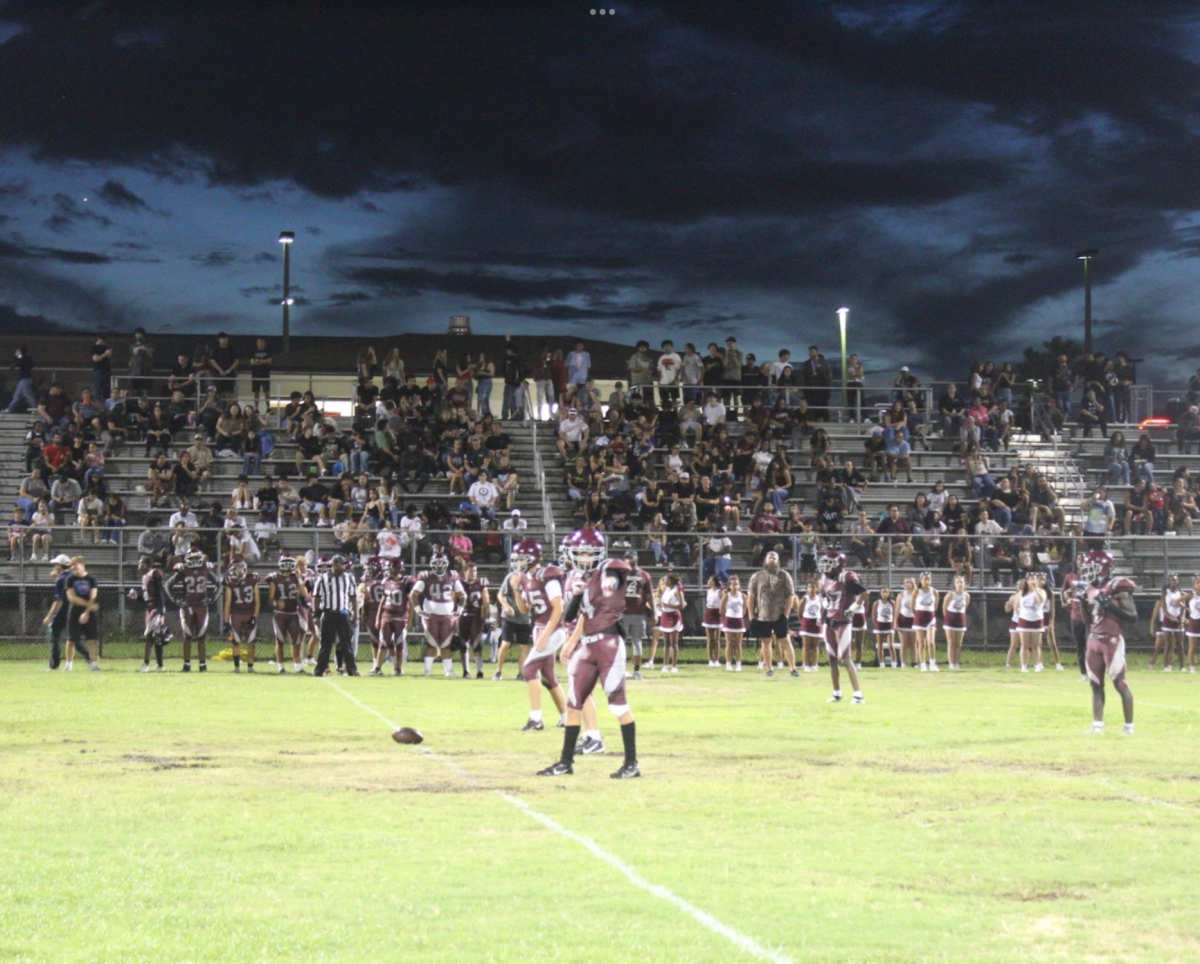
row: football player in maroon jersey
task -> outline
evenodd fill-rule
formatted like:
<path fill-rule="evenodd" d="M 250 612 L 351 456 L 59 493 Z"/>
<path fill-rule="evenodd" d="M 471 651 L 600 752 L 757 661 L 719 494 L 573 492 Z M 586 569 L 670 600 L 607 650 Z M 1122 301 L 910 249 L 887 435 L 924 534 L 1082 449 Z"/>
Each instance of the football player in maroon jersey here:
<path fill-rule="evenodd" d="M 631 575 L 626 584 L 626 607 L 622 623 L 633 661 L 633 679 L 638 680 L 642 679 L 641 669 L 643 658 L 643 644 L 646 636 L 647 620 L 654 612 L 654 583 L 649 573 L 639 567 L 637 550 L 631 548 L 626 551 L 625 556 L 631 567 Z"/>
<path fill-rule="evenodd" d="M 303 633 L 300 612 L 301 606 L 309 599 L 307 586 L 297 570 L 297 558 L 287 553 L 280 555 L 276 571 L 268 576 L 268 602 L 273 614 L 273 626 L 275 642 L 275 657 L 279 674 L 285 674 L 284 657 L 284 647 L 290 643 L 295 673 L 303 675 L 302 654 Z"/>
<path fill-rule="evenodd" d="M 510 570 L 498 589 L 497 598 L 502 613 L 501 642 L 497 656 L 497 668 L 492 681 L 500 681 L 505 660 L 512 645 L 518 645 L 519 661 L 518 673 L 526 658 L 531 642 L 531 614 L 519 609 L 517 603 L 522 575 L 530 566 L 536 566 L 540 560 L 540 546 L 532 540 L 523 540 L 515 545 L 510 555 Z"/>
<path fill-rule="evenodd" d="M 425 661 L 425 676 L 431 676 L 434 657 L 441 658 L 446 678 L 454 675 L 450 647 L 460 612 L 466 598 L 459 576 L 450 570 L 449 558 L 437 547 L 430 560 L 430 569 L 419 573 L 410 593 L 409 630 L 416 615 L 420 614 L 426 638 Z"/>
<path fill-rule="evenodd" d="M 231 634 L 235 673 L 240 673 L 240 646 L 246 646 L 247 672 L 254 672 L 254 648 L 260 604 L 259 581 L 257 575 L 250 572 L 245 561 L 236 560 L 230 565 L 224 589 L 224 622 Z"/>
<path fill-rule="evenodd" d="M 856 601 L 866 590 L 856 573 L 845 568 L 846 556 L 838 550 L 829 550 L 817 559 L 818 571 L 821 575 L 820 590 L 826 602 L 825 615 L 825 641 L 831 672 L 833 693 L 828 702 L 842 702 L 839 675 L 839 665 L 845 668 L 853 688 L 853 703 L 860 704 L 865 703 L 852 657 L 851 647 L 853 608 Z"/>
<path fill-rule="evenodd" d="M 410 580 L 406 579 L 402 560 L 396 557 L 388 559 L 388 568 L 379 585 L 381 600 L 376 617 L 375 631 L 379 639 L 379 646 L 371 675 L 382 676 L 382 664 L 389 655 L 392 659 L 394 675 L 401 676 L 407 657 L 407 628 L 410 622 L 409 613 Z"/>
<path fill-rule="evenodd" d="M 465 603 L 458 623 L 457 636 L 462 648 L 463 678 L 470 678 L 469 659 L 473 654 L 476 679 L 483 679 L 483 654 L 482 650 L 484 625 L 492 612 L 488 579 L 479 575 L 476 565 L 468 560 L 463 567 L 462 584 L 465 595 Z"/>
<path fill-rule="evenodd" d="M 151 652 L 155 655 L 158 672 L 163 670 L 163 651 L 165 643 L 171 638 L 166 621 L 167 600 L 163 571 L 154 566 L 150 556 L 142 556 L 139 560 L 138 571 L 141 577 L 140 595 L 145 605 L 144 637 L 145 641 L 144 663 L 138 672 L 149 672 Z M 129 589 L 129 598 L 138 599 L 139 589 Z"/>
<path fill-rule="evenodd" d="M 380 663 L 380 644 L 378 636 L 378 614 L 382 599 L 382 591 L 381 586 L 385 573 L 382 559 L 378 557 L 369 557 L 363 561 L 363 577 L 358 586 L 358 598 L 361 625 L 366 631 L 370 641 L 372 650 L 372 675 L 377 675 L 374 670 Z"/>
<path fill-rule="evenodd" d="M 521 677 L 527 684 L 530 709 L 528 718 L 522 732 L 544 730 L 541 693 L 543 687 L 547 690 L 559 711 L 560 721 L 565 723 L 566 695 L 556 676 L 555 660 L 567 636 L 562 626 L 565 575 L 557 565 L 539 565 L 542 547 L 531 540 L 524 540 L 514 548 L 514 554 L 533 565 L 526 565 L 522 571 L 516 603 L 518 610 L 529 613 L 532 619 L 531 648 L 522 665 Z"/>
<path fill-rule="evenodd" d="M 1086 587 L 1082 604 L 1084 613 L 1089 619 L 1086 665 L 1088 678 L 1093 691 L 1093 723 L 1088 733 L 1101 734 L 1104 730 L 1105 686 L 1104 677 L 1107 672 L 1121 698 L 1125 723 L 1122 734 L 1132 735 L 1134 731 L 1134 698 L 1125 678 L 1126 670 L 1125 643 L 1122 632 L 1123 624 L 1136 624 L 1138 616 L 1132 593 L 1136 587 L 1133 581 L 1124 577 L 1112 579 L 1113 557 L 1106 552 L 1094 549 L 1085 556 L 1079 574 Z"/>
<path fill-rule="evenodd" d="M 200 672 L 206 672 L 206 636 L 209 622 L 210 606 L 216 597 L 218 589 L 217 581 L 211 565 L 202 551 L 194 549 L 187 552 L 182 563 L 178 565 L 167 583 L 168 594 L 180 604 L 179 612 L 183 635 L 183 672 L 190 672 L 192 643 L 197 642 Z"/>
<path fill-rule="evenodd" d="M 625 685 L 626 650 L 620 624 L 625 608 L 625 582 L 632 570 L 625 560 L 605 560 L 606 550 L 603 535 L 586 528 L 571 536 L 570 549 L 573 562 L 587 577 L 580 593 L 572 594 L 565 611 L 566 618 L 577 620 L 574 630 L 564 645 L 562 657 L 570 665 L 567 717 L 562 753 L 558 761 L 537 774 L 543 776 L 571 775 L 584 704 L 598 684 L 604 689 L 611 713 L 619 719 L 624 749 L 624 763 L 611 777 L 620 779 L 640 777 L 636 749 L 636 726 L 626 698 Z"/>

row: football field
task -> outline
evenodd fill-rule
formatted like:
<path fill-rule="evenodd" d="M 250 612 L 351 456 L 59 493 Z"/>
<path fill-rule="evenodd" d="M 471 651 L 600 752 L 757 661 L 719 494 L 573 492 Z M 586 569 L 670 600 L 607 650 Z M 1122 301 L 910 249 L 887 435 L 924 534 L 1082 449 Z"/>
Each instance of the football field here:
<path fill-rule="evenodd" d="M 49 673 L 33 663 L 0 664 L 0 960 L 7 962 L 630 962 L 1197 961 L 1200 957 L 1197 870 L 1200 860 L 1200 677 L 1132 672 L 1138 734 L 1121 737 L 1119 700 L 1110 692 L 1107 735 L 1086 738 L 1091 699 L 1074 672 L 1023 675 L 983 669 L 953 674 L 866 670 L 866 706 L 829 705 L 826 674 L 774 679 L 692 667 L 629 685 L 644 778 L 610 781 L 620 761 L 618 727 L 600 705 L 608 755 L 578 758 L 574 777 L 538 779 L 531 774 L 557 757 L 562 730 L 519 734 L 527 709 L 523 685 L 439 678 L 309 678 L 233 675 L 227 662 L 202 674 L 137 674 L 135 662 L 111 661 L 104 672 Z M 421 728 L 424 747 L 399 747 L 388 737 L 391 722 Z"/>

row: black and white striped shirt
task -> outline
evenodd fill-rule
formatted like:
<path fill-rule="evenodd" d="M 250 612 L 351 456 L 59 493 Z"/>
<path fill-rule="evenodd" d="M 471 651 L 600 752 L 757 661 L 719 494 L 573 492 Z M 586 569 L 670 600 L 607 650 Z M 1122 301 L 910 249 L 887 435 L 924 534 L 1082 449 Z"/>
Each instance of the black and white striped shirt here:
<path fill-rule="evenodd" d="M 316 581 L 313 594 L 313 609 L 317 612 L 353 612 L 355 604 L 357 583 L 353 574 L 347 571 L 338 576 L 331 572 L 319 575 Z"/>

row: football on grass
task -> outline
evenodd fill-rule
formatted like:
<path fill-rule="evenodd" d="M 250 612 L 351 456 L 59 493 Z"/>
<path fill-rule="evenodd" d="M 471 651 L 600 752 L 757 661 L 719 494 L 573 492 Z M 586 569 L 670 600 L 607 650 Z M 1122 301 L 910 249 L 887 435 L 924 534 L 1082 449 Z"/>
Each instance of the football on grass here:
<path fill-rule="evenodd" d="M 392 732 L 392 737 L 394 741 L 400 744 L 413 745 L 423 743 L 423 735 L 417 730 L 410 727 L 401 727 Z"/>

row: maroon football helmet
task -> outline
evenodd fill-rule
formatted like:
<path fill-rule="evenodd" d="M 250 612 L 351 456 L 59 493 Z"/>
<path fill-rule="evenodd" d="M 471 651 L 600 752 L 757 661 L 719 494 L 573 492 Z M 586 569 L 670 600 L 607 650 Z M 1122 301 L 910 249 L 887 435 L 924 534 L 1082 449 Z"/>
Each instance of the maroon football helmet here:
<path fill-rule="evenodd" d="M 510 568 L 516 572 L 524 572 L 535 568 L 539 565 L 541 556 L 541 545 L 533 540 L 527 539 L 519 542 L 514 546 L 510 556 Z"/>
<path fill-rule="evenodd" d="M 846 555 L 838 550 L 828 550 L 816 559 L 816 564 L 819 572 L 832 578 L 837 576 L 845 566 L 846 560 Z"/>
<path fill-rule="evenodd" d="M 1097 584 L 1109 578 L 1114 564 L 1114 559 L 1108 552 L 1101 550 L 1089 551 L 1080 565 L 1079 572 L 1080 578 L 1085 582 L 1091 584 Z"/>
<path fill-rule="evenodd" d="M 573 533 L 568 542 L 568 554 L 573 566 L 582 571 L 587 572 L 596 568 L 606 560 L 606 544 L 603 534 L 591 528 L 583 528 Z"/>

